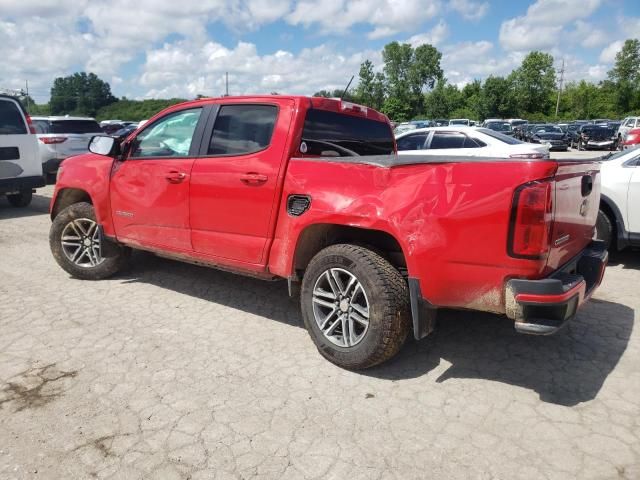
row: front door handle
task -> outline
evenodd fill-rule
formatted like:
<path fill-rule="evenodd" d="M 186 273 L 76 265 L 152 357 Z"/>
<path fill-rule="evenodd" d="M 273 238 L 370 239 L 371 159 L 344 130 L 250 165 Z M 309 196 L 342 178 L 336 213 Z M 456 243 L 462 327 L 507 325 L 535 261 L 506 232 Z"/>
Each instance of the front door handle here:
<path fill-rule="evenodd" d="M 241 175 L 240 178 L 242 182 L 248 185 L 259 185 L 264 184 L 268 179 L 267 175 L 251 172 Z"/>
<path fill-rule="evenodd" d="M 182 172 L 174 171 L 169 171 L 165 177 L 168 182 L 173 183 L 175 184 L 180 183 L 187 177 L 187 174 Z"/>

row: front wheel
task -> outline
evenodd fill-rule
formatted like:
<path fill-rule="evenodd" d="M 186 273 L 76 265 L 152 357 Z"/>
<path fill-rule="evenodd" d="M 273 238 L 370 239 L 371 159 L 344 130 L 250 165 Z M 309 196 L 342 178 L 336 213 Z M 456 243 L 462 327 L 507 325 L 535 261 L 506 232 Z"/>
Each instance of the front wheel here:
<path fill-rule="evenodd" d="M 50 230 L 49 238 L 50 248 L 55 259 L 62 268 L 74 277 L 82 279 L 95 280 L 107 278 L 122 269 L 126 264 L 128 257 L 128 249 L 105 239 L 100 234 L 99 227 L 97 223 L 94 209 L 91 204 L 83 202 L 71 205 L 62 211 L 54 220 Z"/>
<path fill-rule="evenodd" d="M 301 307 L 306 328 L 320 353 L 332 363 L 347 369 L 362 369 L 374 366 L 391 358 L 400 350 L 408 334 L 410 321 L 409 308 L 409 295 L 407 283 L 398 270 L 378 254 L 366 248 L 347 244 L 338 244 L 326 248 L 318 253 L 310 262 L 303 278 L 301 294 Z"/>
<path fill-rule="evenodd" d="M 12 207 L 21 208 L 28 206 L 31 203 L 33 194 L 31 189 L 22 189 L 19 193 L 11 194 L 7 194 L 7 199 Z"/>

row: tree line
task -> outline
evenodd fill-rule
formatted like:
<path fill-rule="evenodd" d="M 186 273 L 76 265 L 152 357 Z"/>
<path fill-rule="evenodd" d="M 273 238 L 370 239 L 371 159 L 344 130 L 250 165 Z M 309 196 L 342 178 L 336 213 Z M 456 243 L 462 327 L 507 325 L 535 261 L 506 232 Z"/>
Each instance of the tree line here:
<path fill-rule="evenodd" d="M 558 87 L 553 55 L 533 50 L 523 60 L 520 66 L 506 76 L 490 76 L 483 81 L 476 80 L 460 88 L 446 81 L 440 63 L 443 55 L 432 45 L 422 45 L 415 48 L 408 44 L 388 43 L 382 51 L 383 67 L 377 72 L 372 62 L 368 60 L 361 64 L 358 85 L 346 98 L 384 112 L 396 122 L 414 119 L 461 118 L 480 120 L 487 118 L 524 118 L 532 120 L 560 120 L 606 118 L 620 118 L 627 115 L 640 113 L 640 42 L 636 39 L 628 39 L 617 54 L 613 68 L 608 72 L 607 79 L 595 84 L 583 80 L 566 84 L 561 92 L 557 118 L 555 114 Z M 321 90 L 315 96 L 340 96 L 342 92 Z"/>
<path fill-rule="evenodd" d="M 490 76 L 483 81 L 475 80 L 461 88 L 448 82 L 441 67 L 442 53 L 433 46 L 426 44 L 415 47 L 405 43 L 391 42 L 382 51 L 383 67 L 378 71 L 369 59 L 360 65 L 358 85 L 344 97 L 381 111 L 397 122 L 414 119 L 461 118 L 480 120 L 487 118 L 524 118 L 532 120 L 561 120 L 603 118 L 619 118 L 631 114 L 640 114 L 640 40 L 628 39 L 616 55 L 615 62 L 606 79 L 596 84 L 582 80 L 568 83 L 561 92 L 558 118 L 555 114 L 558 87 L 554 59 L 550 54 L 537 51 L 530 52 L 523 60 L 520 66 L 506 76 Z M 78 72 L 68 76 L 56 78 L 52 84 L 50 102 L 39 106 L 29 97 L 22 99 L 31 115 L 88 115 L 99 119 L 117 119 L 137 121 L 148 118 L 162 109 L 185 100 L 180 98 L 142 100 L 118 99 L 112 94 L 110 85 L 92 73 Z M 314 96 L 337 97 L 344 95 L 342 90 L 320 90 Z"/>

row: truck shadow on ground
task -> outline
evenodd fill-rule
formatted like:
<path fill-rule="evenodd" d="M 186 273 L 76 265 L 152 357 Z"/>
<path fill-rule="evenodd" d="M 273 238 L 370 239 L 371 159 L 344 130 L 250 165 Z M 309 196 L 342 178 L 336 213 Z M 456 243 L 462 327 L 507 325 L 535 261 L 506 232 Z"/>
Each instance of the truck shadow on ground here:
<path fill-rule="evenodd" d="M 611 252 L 609 258 L 609 265 L 614 266 L 620 265 L 625 269 L 633 269 L 640 270 L 640 249 L 633 248 L 629 248 L 619 252 Z"/>
<path fill-rule="evenodd" d="M 542 401 L 569 406 L 594 399 L 626 349 L 633 328 L 634 312 L 631 308 L 617 303 L 593 299 L 566 328 L 554 336 L 540 337 L 517 334 L 511 321 L 502 316 L 473 312 L 441 310 L 437 331 L 427 338 L 417 342 L 410 338 L 398 356 L 383 365 L 357 373 L 381 379 L 396 380 L 415 378 L 427 375 L 444 361 L 451 365 L 434 380 L 439 383 L 456 378 L 468 378 L 492 380 L 529 389 L 538 393 Z M 118 277 L 125 282 L 151 284 L 197 298 L 217 303 L 304 329 L 298 301 L 288 297 L 286 281 L 269 282 L 164 259 L 142 252 L 135 252 L 133 258 L 133 268 Z"/>
<path fill-rule="evenodd" d="M 11 206 L 6 198 L 2 195 L 0 195 L 0 220 L 19 218 L 48 214 L 51 197 L 34 194 L 33 199 L 30 205 L 26 207 L 17 208 Z"/>

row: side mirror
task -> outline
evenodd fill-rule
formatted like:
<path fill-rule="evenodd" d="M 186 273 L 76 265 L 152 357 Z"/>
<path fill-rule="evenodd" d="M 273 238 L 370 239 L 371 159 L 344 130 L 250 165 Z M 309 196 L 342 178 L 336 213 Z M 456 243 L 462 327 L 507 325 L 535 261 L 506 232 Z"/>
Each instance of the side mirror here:
<path fill-rule="evenodd" d="M 115 138 L 107 136 L 98 135 L 92 137 L 89 144 L 89 151 L 95 154 L 114 157 L 120 154 L 119 144 Z"/>

